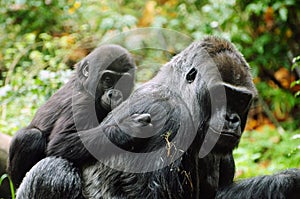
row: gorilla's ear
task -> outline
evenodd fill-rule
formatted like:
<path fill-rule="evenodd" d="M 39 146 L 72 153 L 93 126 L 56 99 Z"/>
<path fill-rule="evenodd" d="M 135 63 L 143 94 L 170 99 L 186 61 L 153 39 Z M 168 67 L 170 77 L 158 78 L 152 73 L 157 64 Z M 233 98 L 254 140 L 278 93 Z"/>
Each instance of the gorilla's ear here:
<path fill-rule="evenodd" d="M 77 73 L 79 77 L 83 77 L 87 78 L 89 74 L 89 61 L 87 60 L 84 60 L 80 61 L 80 62 L 76 64 L 76 67 Z"/>
<path fill-rule="evenodd" d="M 195 79 L 197 75 L 197 70 L 194 68 L 190 69 L 191 70 L 187 73 L 186 78 L 186 79 L 188 83 L 192 83 Z"/>
<path fill-rule="evenodd" d="M 89 73 L 89 61 L 83 61 L 83 63 L 81 64 L 83 64 L 81 68 L 82 68 L 81 73 L 82 71 L 83 76 L 88 77 Z"/>

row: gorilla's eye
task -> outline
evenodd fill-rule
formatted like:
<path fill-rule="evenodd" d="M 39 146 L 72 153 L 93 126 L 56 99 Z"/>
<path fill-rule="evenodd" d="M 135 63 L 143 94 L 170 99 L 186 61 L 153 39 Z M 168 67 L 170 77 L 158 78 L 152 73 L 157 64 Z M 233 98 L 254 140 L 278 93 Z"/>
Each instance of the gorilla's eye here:
<path fill-rule="evenodd" d="M 115 83 L 114 82 L 113 78 L 112 78 L 108 76 L 106 76 L 104 80 L 104 83 L 107 85 L 111 86 Z"/>
<path fill-rule="evenodd" d="M 188 73 L 186 76 L 186 79 L 188 83 L 192 83 L 195 79 L 197 74 L 197 70 L 194 68 L 192 68 Z"/>
<path fill-rule="evenodd" d="M 106 89 L 110 88 L 114 86 L 116 82 L 117 81 L 116 76 L 115 76 L 109 72 L 105 72 L 105 74 L 104 72 L 101 78 L 101 81 L 103 85 L 103 88 Z"/>

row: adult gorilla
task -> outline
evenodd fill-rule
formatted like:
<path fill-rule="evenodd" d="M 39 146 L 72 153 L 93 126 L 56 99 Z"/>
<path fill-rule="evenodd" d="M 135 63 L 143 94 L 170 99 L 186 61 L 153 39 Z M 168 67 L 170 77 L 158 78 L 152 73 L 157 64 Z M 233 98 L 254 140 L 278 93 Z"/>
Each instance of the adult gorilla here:
<path fill-rule="evenodd" d="M 134 85 L 134 77 L 135 65 L 131 56 L 127 50 L 117 45 L 102 45 L 96 49 L 76 65 L 76 72 L 67 83 L 52 96 L 44 105 L 39 108 L 30 124 L 25 128 L 20 130 L 15 134 L 10 147 L 9 154 L 8 171 L 15 186 L 18 187 L 26 173 L 35 164 L 44 157 L 51 155 L 57 150 L 63 149 L 64 146 L 60 144 L 61 136 L 65 135 L 65 131 L 76 134 L 77 130 L 83 130 L 95 127 L 101 122 L 112 109 L 128 97 Z M 81 147 L 81 144 L 76 147 Z"/>
<path fill-rule="evenodd" d="M 68 146 L 68 152 L 60 155 L 71 160 L 72 152 L 81 157 L 89 158 L 91 153 L 100 161 L 84 165 L 83 171 L 83 190 L 85 198 L 168 198 L 172 199 L 195 198 L 300 198 L 300 171 L 296 169 L 287 170 L 275 175 L 258 177 L 244 180 L 236 183 L 233 182 L 235 167 L 232 151 L 238 144 L 246 123 L 247 115 L 252 101 L 257 93 L 251 78 L 249 66 L 241 55 L 229 41 L 215 37 L 207 37 L 201 41 L 193 43 L 164 66 L 155 78 L 142 86 L 136 91 L 124 102 L 110 113 L 98 127 L 80 132 L 81 141 L 75 137 Z M 42 172 L 43 165 L 50 162 L 50 158 L 45 158 L 35 166 L 24 180 L 17 194 L 18 198 L 28 198 L 37 196 L 46 198 L 51 191 L 51 182 L 64 180 L 66 176 L 70 177 L 73 165 L 60 158 L 54 160 L 60 162 L 58 169 L 63 172 L 54 175 L 50 172 Z M 78 145 L 82 140 L 88 150 L 76 151 Z M 80 182 L 80 178 L 74 175 L 66 186 L 76 182 Z M 71 198 L 75 198 L 79 191 L 74 188 Z M 44 186 L 36 186 L 37 181 Z M 49 169 L 56 166 L 49 164 Z"/>

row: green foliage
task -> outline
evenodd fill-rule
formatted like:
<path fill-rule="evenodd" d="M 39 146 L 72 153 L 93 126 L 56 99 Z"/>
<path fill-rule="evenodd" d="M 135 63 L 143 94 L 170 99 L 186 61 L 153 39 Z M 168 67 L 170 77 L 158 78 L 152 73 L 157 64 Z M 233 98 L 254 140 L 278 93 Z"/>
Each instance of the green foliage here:
<path fill-rule="evenodd" d="M 300 101 L 290 92 L 286 90 L 278 88 L 274 88 L 270 86 L 267 82 L 262 82 L 256 85 L 256 86 L 258 90 L 262 91 L 264 92 L 260 92 L 260 96 L 268 103 L 270 108 L 278 118 L 284 118 L 287 113 L 291 113 L 295 107 L 299 107 L 300 105 Z M 292 123 L 288 119 L 287 121 L 283 121 L 281 124 L 285 129 L 290 130 L 297 129 L 299 124 L 298 118 L 295 118 Z"/>
<path fill-rule="evenodd" d="M 0 178 L 0 186 L 1 186 L 3 181 L 6 179 L 10 180 L 9 181 L 10 188 L 12 199 L 15 199 L 15 192 L 12 180 L 10 178 L 7 174 L 3 174 Z"/>
<path fill-rule="evenodd" d="M 67 50 L 71 45 L 66 37 L 55 38 L 47 33 L 42 33 L 38 34 L 34 33 L 27 33 L 16 36 L 17 41 L 12 42 L 7 40 L 2 40 L 2 44 L 8 48 L 1 49 L 3 54 L 2 65 L 0 67 L 1 75 L 6 78 L 0 78 L 0 85 L 3 85 L 0 89 L 1 113 L 0 128 L 3 133 L 13 134 L 17 130 L 29 123 L 36 109 L 57 89 L 67 80 L 66 75 L 68 67 L 62 61 L 69 51 Z"/>
<path fill-rule="evenodd" d="M 293 71 L 295 69 L 296 71 L 296 68 L 300 70 L 299 63 L 300 65 L 300 56 L 298 56 L 293 59 L 293 63 L 294 63 L 292 67 Z M 295 80 L 295 81 L 291 83 L 291 87 L 293 87 L 297 85 L 300 85 L 300 80 Z M 300 95 L 300 91 L 297 91 L 295 94 L 296 97 L 299 97 Z"/>
<path fill-rule="evenodd" d="M 2 114 L 6 113 L 5 114 L 5 119 L 0 120 L 0 126 L 1 132 L 11 135 L 21 128 L 29 124 L 36 110 L 59 88 L 68 80 L 71 73 L 71 70 L 65 70 L 54 72 L 49 71 L 45 70 L 38 71 L 35 78 L 30 77 L 33 74 L 28 74 L 29 78 L 24 78 L 23 71 L 19 71 L 14 74 L 14 78 L 12 80 L 10 84 L 0 88 L 0 98 L 2 110 Z"/>
<path fill-rule="evenodd" d="M 263 132 L 251 131 L 253 132 L 244 132 L 241 142 L 238 148 L 234 151 L 234 155 L 236 163 L 237 171 L 238 178 L 244 178 L 259 175 L 267 174 L 271 174 L 276 171 L 283 170 L 289 168 L 295 168 L 299 167 L 300 163 L 300 131 L 290 132 L 286 132 L 280 136 L 277 131 L 268 128 L 264 128 Z"/>

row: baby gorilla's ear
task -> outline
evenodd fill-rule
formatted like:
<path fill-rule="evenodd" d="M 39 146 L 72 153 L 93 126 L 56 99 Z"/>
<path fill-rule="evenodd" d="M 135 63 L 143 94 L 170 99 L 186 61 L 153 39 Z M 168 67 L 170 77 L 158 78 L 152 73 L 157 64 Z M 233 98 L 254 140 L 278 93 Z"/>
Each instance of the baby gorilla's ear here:
<path fill-rule="evenodd" d="M 86 61 L 83 63 L 82 70 L 82 74 L 86 77 L 88 77 L 89 73 L 89 63 L 90 62 Z"/>
<path fill-rule="evenodd" d="M 145 114 L 135 114 L 131 115 L 131 119 L 136 122 L 139 123 L 143 124 L 142 125 L 142 126 L 146 126 L 150 124 L 151 122 L 151 115 L 147 113 L 143 113 Z"/>
<path fill-rule="evenodd" d="M 85 60 L 83 60 L 80 64 L 80 72 L 81 72 L 83 76 L 88 77 L 89 73 L 89 61 Z"/>
<path fill-rule="evenodd" d="M 87 78 L 89 75 L 89 61 L 87 60 L 83 60 L 81 61 L 75 65 L 76 69 L 76 71 L 79 77 L 82 78 Z"/>

